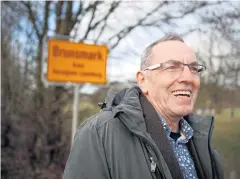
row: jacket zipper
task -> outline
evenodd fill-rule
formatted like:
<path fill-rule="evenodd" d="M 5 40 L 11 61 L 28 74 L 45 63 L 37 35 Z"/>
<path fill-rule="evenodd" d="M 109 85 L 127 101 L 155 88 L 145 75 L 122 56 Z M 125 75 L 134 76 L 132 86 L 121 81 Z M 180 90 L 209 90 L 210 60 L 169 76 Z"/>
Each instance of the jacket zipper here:
<path fill-rule="evenodd" d="M 151 163 L 151 172 L 153 172 L 154 173 L 156 169 L 156 164 L 153 158 L 154 157 L 150 157 Z"/>
<path fill-rule="evenodd" d="M 129 129 L 127 125 L 123 122 L 128 129 L 133 133 L 140 138 L 150 146 L 153 150 L 157 158 L 161 158 L 158 155 L 157 149 L 155 147 L 148 138 L 135 132 L 135 131 Z M 151 163 L 151 172 L 155 172 L 153 173 L 157 172 L 156 173 L 157 178 L 163 177 L 161 178 L 164 179 L 166 178 L 165 175 L 161 174 L 160 169 L 158 168 L 160 165 L 160 164 L 155 162 L 153 158 L 154 157 L 150 157 Z M 119 115 L 119 119 L 120 118 L 122 119 L 121 115 Z M 128 114 L 123 113 L 122 114 L 126 115 Z M 130 118 L 128 116 L 126 117 Z M 157 170 L 158 172 L 155 171 Z"/>

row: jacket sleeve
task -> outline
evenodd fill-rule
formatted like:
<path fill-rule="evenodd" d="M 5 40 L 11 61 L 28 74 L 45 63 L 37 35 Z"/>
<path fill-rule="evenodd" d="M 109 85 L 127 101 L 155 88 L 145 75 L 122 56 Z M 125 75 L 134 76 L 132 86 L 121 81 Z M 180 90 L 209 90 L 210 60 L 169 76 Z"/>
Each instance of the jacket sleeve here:
<path fill-rule="evenodd" d="M 64 179 L 110 179 L 109 173 L 106 160 L 103 146 L 102 142 L 99 137 L 98 132 L 95 126 L 91 124 L 88 123 L 87 125 L 82 128 L 78 130 L 75 136 L 72 148 L 70 152 L 69 157 L 66 164 L 63 176 Z"/>

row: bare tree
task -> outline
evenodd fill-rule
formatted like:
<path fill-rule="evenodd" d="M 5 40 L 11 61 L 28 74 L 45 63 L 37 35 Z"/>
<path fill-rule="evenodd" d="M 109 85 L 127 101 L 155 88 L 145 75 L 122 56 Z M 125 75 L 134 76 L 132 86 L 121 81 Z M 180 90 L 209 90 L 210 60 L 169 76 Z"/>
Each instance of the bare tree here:
<path fill-rule="evenodd" d="M 202 21 L 202 24 L 205 24 L 205 26 L 209 27 L 208 31 L 210 35 L 210 42 L 208 56 L 208 63 L 211 70 L 210 77 L 218 84 L 222 83 L 224 85 L 234 87 L 239 87 L 240 83 L 239 79 L 240 77 L 239 70 L 240 72 L 240 64 L 239 60 L 240 53 L 239 49 L 240 45 L 239 40 L 240 42 L 240 31 L 239 27 L 240 23 L 239 18 L 240 20 L 240 13 L 239 2 L 224 2 L 224 6 L 219 6 L 215 8 L 215 9 L 211 11 L 207 11 L 207 15 L 201 17 Z M 215 63 L 212 62 L 215 60 Z"/>

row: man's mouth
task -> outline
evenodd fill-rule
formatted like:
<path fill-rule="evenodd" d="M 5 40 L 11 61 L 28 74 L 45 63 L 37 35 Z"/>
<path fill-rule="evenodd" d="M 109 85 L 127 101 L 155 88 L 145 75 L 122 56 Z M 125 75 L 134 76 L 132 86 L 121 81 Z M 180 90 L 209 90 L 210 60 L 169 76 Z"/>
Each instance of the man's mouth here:
<path fill-rule="evenodd" d="M 175 91 L 174 91 L 171 93 L 175 95 L 173 96 L 179 97 L 177 96 L 181 96 L 190 97 L 191 95 L 191 91 L 189 90 L 177 90 Z"/>

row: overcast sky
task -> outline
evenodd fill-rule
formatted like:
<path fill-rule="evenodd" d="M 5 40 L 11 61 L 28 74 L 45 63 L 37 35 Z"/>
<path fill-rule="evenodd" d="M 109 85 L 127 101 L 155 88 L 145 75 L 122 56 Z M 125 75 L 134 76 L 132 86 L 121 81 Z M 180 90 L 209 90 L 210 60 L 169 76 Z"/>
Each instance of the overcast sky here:
<path fill-rule="evenodd" d="M 223 4 L 202 9 L 193 14 L 188 15 L 183 18 L 165 23 L 166 22 L 161 22 L 162 14 L 170 12 L 173 15 L 179 15 L 180 11 L 184 11 L 184 7 L 180 3 L 187 5 L 195 2 L 181 2 L 171 3 L 155 13 L 148 21 L 159 20 L 160 27 L 139 27 L 132 31 L 127 37 L 123 39 L 115 49 L 111 51 L 108 57 L 107 70 L 107 76 L 108 82 L 115 81 L 135 80 L 135 76 L 140 64 L 140 55 L 147 46 L 167 33 L 173 33 L 185 34 L 183 38 L 187 44 L 197 51 L 203 53 L 201 54 L 207 53 L 207 48 L 210 42 L 209 33 L 211 30 L 211 25 L 203 25 L 200 17 L 204 17 L 206 13 L 213 13 L 226 12 L 232 10 L 233 7 L 240 7 L 240 2 L 231 2 L 232 5 Z M 100 39 L 101 42 L 106 43 L 107 39 L 124 27 L 133 24 L 147 12 L 152 9 L 155 8 L 158 3 L 157 1 L 147 1 L 143 2 L 131 1 L 123 2 L 121 6 L 109 19 L 108 24 L 109 28 L 102 36 Z M 74 31 L 77 34 L 76 39 L 80 39 L 86 28 L 85 23 L 88 23 L 90 17 L 86 17 L 80 25 L 76 24 Z M 228 44 L 223 41 L 221 47 L 220 46 L 221 53 L 226 53 L 230 50 Z M 197 29 L 200 28 L 208 32 L 204 34 L 194 31 L 187 35 L 184 33 L 191 29 Z M 103 5 L 98 13 L 97 17 L 101 18 L 101 14 L 108 9 L 108 5 Z M 95 39 L 98 31 L 98 28 L 96 31 L 90 34 L 89 39 Z M 219 53 L 217 49 L 215 53 Z"/>

